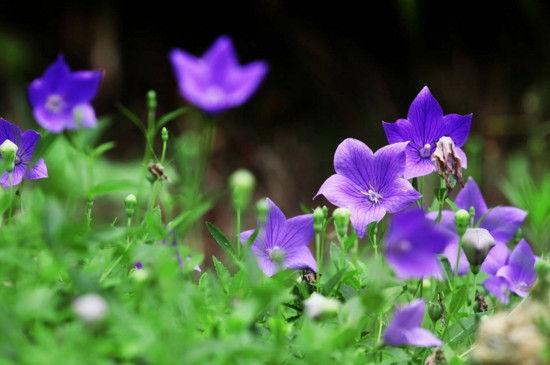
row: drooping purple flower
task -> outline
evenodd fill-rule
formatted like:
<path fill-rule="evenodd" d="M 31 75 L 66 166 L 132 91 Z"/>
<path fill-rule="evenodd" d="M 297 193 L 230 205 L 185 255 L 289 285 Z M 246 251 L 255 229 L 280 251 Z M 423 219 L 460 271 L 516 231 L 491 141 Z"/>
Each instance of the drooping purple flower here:
<path fill-rule="evenodd" d="M 426 217 L 422 209 L 418 208 L 398 214 L 393 217 L 389 231 L 385 239 L 385 254 L 388 262 L 395 272 L 398 277 L 404 279 L 408 278 L 441 277 L 442 273 L 441 265 L 438 258 L 452 238 L 451 234 L 447 232 Z"/>
<path fill-rule="evenodd" d="M 35 164 L 31 166 L 33 159 L 34 152 L 41 135 L 33 130 L 28 130 L 22 133 L 20 128 L 4 119 L 0 117 L 0 145 L 6 140 L 11 140 L 18 148 L 15 160 L 15 167 L 12 173 L 12 186 L 20 184 L 23 178 L 31 180 L 45 178 L 49 177 L 46 165 L 42 158 L 38 159 Z M 5 187 L 9 187 L 9 176 L 7 170 L 0 178 L 0 183 Z"/>
<path fill-rule="evenodd" d="M 499 257 L 493 258 L 493 255 L 501 255 L 503 251 L 502 247 L 497 249 L 498 245 L 504 245 L 515 235 L 526 216 L 527 212 L 517 208 L 509 206 L 499 206 L 489 210 L 474 179 L 470 176 L 468 181 L 463 189 L 458 194 L 454 202 L 458 208 L 468 210 L 473 206 L 475 210 L 474 220 L 476 224 L 483 215 L 487 213 L 479 225 L 479 228 L 487 229 L 496 242 L 496 246 L 489 253 L 486 260 L 502 260 Z M 456 264 L 456 258 L 459 243 L 455 225 L 454 212 L 445 210 L 442 213 L 441 225 L 451 232 L 455 233 L 455 238 L 452 243 L 448 245 L 444 252 L 448 259 L 454 272 Z M 461 254 L 459 268 L 459 274 L 462 275 L 468 272 L 469 264 L 463 250 Z M 437 216 L 437 212 L 430 212 L 427 216 L 434 220 Z M 482 271 L 486 267 L 482 265 Z"/>
<path fill-rule="evenodd" d="M 186 100 L 209 113 L 216 113 L 226 109 L 239 106 L 248 100 L 258 87 L 266 74 L 268 69 L 266 63 L 262 61 L 256 61 L 244 66 L 239 65 L 231 40 L 228 36 L 220 36 L 202 58 L 198 58 L 180 49 L 173 49 L 170 54 L 170 59 L 176 75 L 180 93 Z"/>
<path fill-rule="evenodd" d="M 399 119 L 394 123 L 382 122 L 389 144 L 410 141 L 406 149 L 407 161 L 404 177 L 408 179 L 427 175 L 436 170 L 430 158 L 435 150 L 437 141 L 444 136 L 450 137 L 454 143 L 463 168 L 467 167 L 466 155 L 459 147 L 463 146 L 468 136 L 471 124 L 472 114 L 464 116 L 456 114 L 449 114 L 444 116 L 440 105 L 431 94 L 428 87 L 424 87 L 413 101 L 409 109 L 406 119 Z"/>
<path fill-rule="evenodd" d="M 425 299 L 417 299 L 400 309 L 396 309 L 395 316 L 386 329 L 383 336 L 385 344 L 391 346 L 400 346 L 407 345 L 425 347 L 441 346 L 444 343 L 429 331 L 420 327 L 425 313 Z"/>
<path fill-rule="evenodd" d="M 522 239 L 513 250 L 508 258 L 506 265 L 499 268 L 495 275 L 489 277 L 483 283 L 486 289 L 494 295 L 505 305 L 509 302 L 509 292 L 511 291 L 522 297 L 526 296 L 533 286 L 536 280 L 536 275 L 534 267 L 536 259 L 528 243 Z"/>
<path fill-rule="evenodd" d="M 66 129 L 73 130 L 81 127 L 88 128 L 94 127 L 97 123 L 95 112 L 91 103 L 97 92 L 102 76 L 102 71 L 83 71 L 71 72 L 62 55 L 60 55 L 56 61 L 46 69 L 42 77 L 34 80 L 29 87 L 28 94 L 35 118 L 39 125 L 53 133 L 59 133 Z"/>
<path fill-rule="evenodd" d="M 334 159 L 335 174 L 328 178 L 323 184 L 315 197 L 322 194 L 334 205 L 347 208 L 351 213 L 351 221 L 360 239 L 365 235 L 367 225 L 372 222 L 381 220 L 387 213 L 396 213 L 404 209 L 421 197 L 408 181 L 402 178 L 405 167 L 405 150 L 407 143 L 398 143 L 386 146 L 373 153 L 369 147 L 359 140 L 348 138 L 339 145 L 336 151 Z"/>
<path fill-rule="evenodd" d="M 307 268 L 315 272 L 317 271 L 317 264 L 310 251 L 308 245 L 314 235 L 313 222 L 313 214 L 300 215 L 287 220 L 281 210 L 268 198 L 266 199 L 269 209 L 265 225 L 261 229 L 252 246 L 252 252 L 257 258 L 260 269 L 268 276 L 274 275 L 279 269 L 279 264 L 276 259 L 282 259 L 280 264 L 283 269 L 288 268 L 298 270 Z M 248 230 L 240 234 L 240 240 L 244 244 L 255 230 Z"/>

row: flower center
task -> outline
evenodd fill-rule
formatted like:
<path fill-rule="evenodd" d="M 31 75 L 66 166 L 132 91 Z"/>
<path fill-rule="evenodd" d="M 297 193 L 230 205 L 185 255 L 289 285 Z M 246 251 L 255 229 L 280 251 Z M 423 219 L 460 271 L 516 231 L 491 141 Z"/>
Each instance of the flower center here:
<path fill-rule="evenodd" d="M 224 98 L 225 94 L 224 90 L 217 86 L 211 86 L 206 89 L 205 93 L 205 97 L 209 102 L 214 103 L 218 102 Z"/>
<path fill-rule="evenodd" d="M 529 287 L 526 282 L 521 282 L 518 286 L 518 288 L 522 291 L 528 291 Z"/>
<path fill-rule="evenodd" d="M 275 246 L 271 249 L 266 249 L 267 252 L 270 260 L 273 262 L 282 262 L 284 258 L 285 252 L 279 246 Z"/>
<path fill-rule="evenodd" d="M 51 94 L 53 95 L 49 95 L 47 99 L 45 108 L 49 111 L 53 113 L 58 114 L 66 107 L 66 103 L 62 97 L 58 94 Z"/>
<path fill-rule="evenodd" d="M 409 251 L 410 251 L 412 246 L 410 241 L 406 240 L 402 240 L 397 243 L 396 247 L 400 252 L 405 253 Z"/>
<path fill-rule="evenodd" d="M 21 164 L 22 160 L 21 162 L 21 157 L 17 154 L 16 153 L 15 160 L 15 165 L 17 165 Z"/>
<path fill-rule="evenodd" d="M 420 157 L 426 159 L 424 158 L 429 158 L 431 155 L 431 145 L 429 144 L 425 144 L 424 147 L 423 147 L 419 149 L 419 153 Z"/>
<path fill-rule="evenodd" d="M 372 203 L 377 204 L 379 204 L 381 199 L 383 198 L 380 194 L 375 191 L 371 189 L 370 189 L 366 192 L 361 191 L 361 194 L 366 195 L 368 200 Z"/>

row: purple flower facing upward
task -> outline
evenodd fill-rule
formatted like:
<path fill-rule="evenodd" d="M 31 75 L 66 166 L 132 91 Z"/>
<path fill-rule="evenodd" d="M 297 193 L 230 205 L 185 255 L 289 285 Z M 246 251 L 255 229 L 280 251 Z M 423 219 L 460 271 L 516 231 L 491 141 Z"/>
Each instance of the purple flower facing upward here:
<path fill-rule="evenodd" d="M 94 127 L 97 123 L 94 109 L 90 103 L 96 94 L 102 77 L 102 71 L 85 71 L 71 72 L 62 55 L 52 64 L 48 67 L 42 77 L 34 80 L 29 87 L 28 93 L 30 102 L 32 106 L 35 119 L 45 129 L 53 133 L 59 133 L 66 129 L 73 130 L 82 127 L 87 128 Z"/>
<path fill-rule="evenodd" d="M 252 252 L 256 256 L 260 268 L 267 276 L 271 276 L 279 270 L 279 266 L 284 269 L 289 268 L 297 270 L 308 268 L 316 273 L 317 269 L 317 264 L 310 251 L 308 245 L 314 235 L 313 222 L 313 215 L 311 214 L 296 216 L 287 220 L 281 210 L 268 198 L 266 198 L 269 207 L 268 216 L 265 224 L 261 229 L 252 246 Z M 240 234 L 240 240 L 244 244 L 255 230 L 248 230 Z"/>
<path fill-rule="evenodd" d="M 483 284 L 487 290 L 494 295 L 505 305 L 509 302 L 509 292 L 511 291 L 524 298 L 529 292 L 533 286 L 536 280 L 536 274 L 534 268 L 536 259 L 528 243 L 522 239 L 517 245 L 511 253 L 505 265 L 498 269 L 495 275 L 486 279 Z"/>
<path fill-rule="evenodd" d="M 179 49 L 171 50 L 170 59 L 176 75 L 180 93 L 186 100 L 209 113 L 216 113 L 226 109 L 239 106 L 248 100 L 258 87 L 267 72 L 267 65 L 260 60 L 240 67 L 230 38 L 226 36 L 220 36 L 202 58 L 198 58 Z"/>
<path fill-rule="evenodd" d="M 417 299 L 400 309 L 396 309 L 395 316 L 386 329 L 383 336 L 384 344 L 391 346 L 401 346 L 406 345 L 426 347 L 440 346 L 444 343 L 436 337 L 429 331 L 420 327 L 424 317 L 425 309 L 425 303 L 424 299 Z"/>
<path fill-rule="evenodd" d="M 464 116 L 456 114 L 449 114 L 444 116 L 440 105 L 431 94 L 428 87 L 424 87 L 411 104 L 406 119 L 399 119 L 394 123 L 382 122 L 389 144 L 410 141 L 406 149 L 407 161 L 404 177 L 408 179 L 415 177 L 428 175 L 436 170 L 430 159 L 435 150 L 437 141 L 444 136 L 450 137 L 454 143 L 463 168 L 467 167 L 466 155 L 459 147 L 463 146 L 468 136 L 471 124 L 472 114 Z"/>
<path fill-rule="evenodd" d="M 46 165 L 42 158 L 38 159 L 33 167 L 32 164 L 34 151 L 40 138 L 40 134 L 32 130 L 28 130 L 22 133 L 20 128 L 0 117 L 0 145 L 6 140 L 11 140 L 18 148 L 15 159 L 15 166 L 12 175 L 12 186 L 20 184 L 23 178 L 33 180 L 35 179 L 48 178 L 48 173 Z M 9 187 L 9 176 L 7 170 L 0 176 L 0 183 L 5 187 Z"/>
<path fill-rule="evenodd" d="M 336 151 L 334 159 L 335 174 L 328 178 L 323 184 L 315 197 L 322 194 L 335 206 L 347 208 L 351 213 L 351 221 L 360 239 L 365 236 L 367 225 L 372 222 L 381 220 L 387 213 L 397 213 L 417 200 L 422 196 L 411 185 L 408 181 L 402 178 L 405 167 L 405 150 L 407 143 L 398 143 L 383 147 L 373 154 L 370 148 L 359 140 L 348 138 L 339 145 Z"/>
<path fill-rule="evenodd" d="M 388 233 L 385 239 L 385 254 L 388 262 L 399 278 L 404 279 L 408 278 L 441 277 L 442 273 L 441 265 L 438 258 L 452 238 L 450 234 L 430 220 L 426 218 L 423 210 L 419 208 L 397 214 L 392 220 L 391 225 Z"/>
<path fill-rule="evenodd" d="M 487 213 L 479 225 L 479 228 L 487 229 L 496 242 L 496 246 L 491 250 L 485 260 L 493 260 L 502 261 L 501 257 L 494 257 L 494 255 L 502 255 L 506 249 L 498 246 L 505 245 L 515 235 L 526 216 L 527 212 L 517 208 L 508 206 L 499 206 L 489 210 L 477 185 L 473 178 L 469 177 L 468 181 L 463 189 L 458 194 L 454 202 L 458 208 L 468 210 L 473 206 L 475 210 L 474 220 L 476 224 L 483 215 Z M 448 258 L 453 271 L 456 265 L 456 258 L 459 244 L 456 232 L 455 220 L 453 211 L 444 210 L 442 213 L 441 225 L 454 234 L 455 238 L 452 243 L 448 245 L 443 254 Z M 469 264 L 463 250 L 460 257 L 459 270 L 460 275 L 466 274 L 469 268 Z M 437 216 L 437 212 L 429 212 L 428 217 L 434 220 Z M 483 268 L 487 265 L 482 265 L 482 270 L 488 272 Z"/>

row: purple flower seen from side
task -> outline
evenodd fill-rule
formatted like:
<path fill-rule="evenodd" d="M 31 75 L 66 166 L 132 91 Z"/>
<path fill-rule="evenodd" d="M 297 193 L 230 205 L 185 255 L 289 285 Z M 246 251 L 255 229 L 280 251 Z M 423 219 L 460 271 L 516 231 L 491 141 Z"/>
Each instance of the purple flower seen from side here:
<path fill-rule="evenodd" d="M 359 237 L 364 237 L 367 225 L 372 222 L 381 220 L 387 213 L 396 213 L 404 209 L 421 197 L 408 181 L 402 178 L 405 167 L 405 150 L 407 143 L 398 143 L 386 146 L 373 153 L 369 147 L 359 140 L 348 138 L 339 145 L 336 151 L 334 159 L 334 166 L 336 173 L 328 178 L 323 184 L 315 197 L 319 195 L 324 195 L 328 201 L 337 206 L 347 208 L 351 213 L 351 222 Z"/>
<path fill-rule="evenodd" d="M 502 256 L 505 249 L 498 246 L 505 245 L 512 238 L 518 230 L 526 216 L 527 212 L 517 208 L 509 206 L 501 206 L 495 207 L 489 210 L 479 189 L 473 178 L 469 177 L 468 181 L 465 186 L 457 195 L 455 202 L 458 208 L 468 210 L 473 206 L 475 210 L 474 220 L 476 224 L 484 214 L 485 216 L 479 225 L 479 228 L 483 228 L 488 230 L 495 240 L 496 245 L 489 253 L 485 260 L 502 262 Z M 448 259 L 454 272 L 456 264 L 456 258 L 459 243 L 455 225 L 454 212 L 445 210 L 442 213 L 441 225 L 449 231 L 454 233 L 455 237 L 452 243 L 448 245 L 444 252 Z M 460 275 L 466 274 L 469 268 L 469 264 L 463 250 L 460 257 L 459 272 Z M 437 216 L 437 212 L 430 212 L 427 216 L 434 220 Z M 492 270 L 484 263 L 481 269 L 486 272 L 491 273 L 485 270 Z M 493 257 L 496 255 L 500 257 Z"/>
<path fill-rule="evenodd" d="M 36 120 L 43 128 L 53 133 L 59 133 L 66 129 L 73 130 L 81 127 L 88 128 L 94 127 L 97 123 L 95 112 L 90 102 L 96 95 L 103 74 L 100 70 L 71 72 L 62 55 L 60 55 L 56 61 L 46 69 L 42 77 L 34 80 L 29 87 L 28 94 L 30 102 L 33 108 L 33 113 Z"/>
<path fill-rule="evenodd" d="M 386 329 L 383 336 L 384 344 L 391 346 L 400 346 L 407 345 L 425 347 L 441 346 L 444 343 L 426 329 L 421 328 L 421 324 L 423 320 L 425 311 L 425 299 L 417 299 L 402 308 L 396 310 L 395 316 Z"/>
<path fill-rule="evenodd" d="M 180 49 L 173 49 L 169 56 L 174 69 L 180 93 L 186 100 L 205 111 L 211 113 L 216 113 L 226 109 L 239 106 L 248 100 L 257 89 L 269 69 L 264 61 L 256 61 L 243 66 L 239 65 L 231 39 L 226 36 L 220 36 L 202 58 L 198 58 Z"/>
<path fill-rule="evenodd" d="M 6 140 L 11 140 L 18 148 L 15 160 L 15 166 L 12 175 L 12 186 L 20 184 L 23 179 L 27 179 L 31 180 L 45 178 L 49 177 L 46 165 L 42 158 L 38 159 L 35 164 L 31 166 L 33 159 L 34 152 L 41 135 L 33 130 L 28 130 L 23 133 L 19 127 L 0 117 L 0 145 Z M 7 170 L 0 176 L 0 183 L 5 187 L 9 187 L 9 176 Z"/>
<path fill-rule="evenodd" d="M 408 278 L 441 277 L 442 273 L 441 265 L 438 258 L 452 238 L 451 234 L 447 232 L 432 221 L 425 217 L 424 211 L 419 208 L 397 214 L 393 217 L 389 231 L 385 239 L 385 254 L 388 262 L 399 278 L 404 279 Z"/>
<path fill-rule="evenodd" d="M 428 175 L 436 170 L 430 159 L 435 150 L 437 141 L 444 136 L 450 137 L 455 144 L 457 153 L 461 159 L 462 167 L 467 168 L 466 156 L 460 147 L 464 145 L 468 136 L 472 119 L 472 114 L 464 116 L 453 114 L 444 115 L 440 105 L 430 92 L 428 87 L 424 87 L 413 101 L 407 115 L 407 119 L 399 119 L 394 123 L 382 122 L 389 144 L 410 141 L 406 149 L 407 161 L 404 177 L 408 179 L 415 177 Z"/>
<path fill-rule="evenodd" d="M 261 228 L 259 233 L 251 248 L 253 253 L 257 258 L 260 269 L 268 276 L 274 275 L 279 269 L 279 264 L 277 258 L 283 259 L 280 264 L 283 269 L 288 268 L 298 270 L 307 268 L 315 272 L 317 271 L 317 264 L 310 251 L 308 245 L 314 235 L 313 222 L 313 214 L 300 215 L 287 220 L 281 210 L 268 198 L 266 198 L 269 209 L 265 225 Z M 244 244 L 255 230 L 248 230 L 240 234 L 240 240 Z"/>
<path fill-rule="evenodd" d="M 506 264 L 499 269 L 494 276 L 489 277 L 483 283 L 487 290 L 497 297 L 503 304 L 507 304 L 509 300 L 509 291 L 513 292 L 521 297 L 526 297 L 536 281 L 536 275 L 534 267 L 536 259 L 528 243 L 522 239 L 517 245 L 511 253 Z"/>

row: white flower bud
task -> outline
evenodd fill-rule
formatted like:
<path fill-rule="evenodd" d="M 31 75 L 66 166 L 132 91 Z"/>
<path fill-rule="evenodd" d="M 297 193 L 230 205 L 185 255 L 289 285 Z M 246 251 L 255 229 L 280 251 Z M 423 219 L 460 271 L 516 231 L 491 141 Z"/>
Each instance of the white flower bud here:
<path fill-rule="evenodd" d="M 73 303 L 72 307 L 75 312 L 83 321 L 91 323 L 99 321 L 104 318 L 108 311 L 108 306 L 106 302 L 100 295 L 96 294 L 87 294 L 77 298 Z"/>

